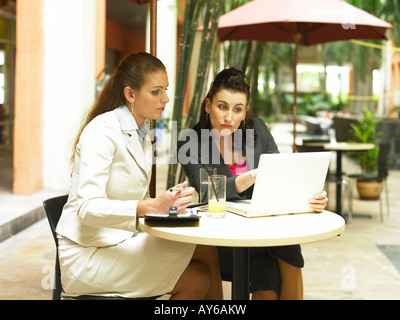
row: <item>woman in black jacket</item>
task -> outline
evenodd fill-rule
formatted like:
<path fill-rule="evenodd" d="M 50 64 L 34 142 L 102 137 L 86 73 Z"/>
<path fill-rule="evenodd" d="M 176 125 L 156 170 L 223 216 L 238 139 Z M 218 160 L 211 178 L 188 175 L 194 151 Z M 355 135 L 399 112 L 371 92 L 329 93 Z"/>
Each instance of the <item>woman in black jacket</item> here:
<path fill-rule="evenodd" d="M 250 94 L 250 85 L 244 74 L 240 70 L 230 68 L 222 71 L 216 76 L 202 105 L 199 122 L 191 129 L 182 131 L 178 143 L 178 158 L 192 186 L 199 192 L 200 186 L 200 167 L 217 168 L 217 173 L 227 176 L 226 190 L 227 200 L 251 199 L 260 155 L 266 153 L 279 153 L 278 149 L 270 132 L 262 119 L 253 119 L 249 116 L 248 105 Z M 304 265 L 300 245 L 291 246 L 250 248 L 250 290 L 253 294 L 253 299 L 303 299 L 303 289 L 301 269 Z M 232 266 L 232 248 L 220 247 L 219 251 L 221 272 L 224 279 L 230 279 Z M 310 207 L 316 212 L 323 212 L 327 202 L 326 193 L 322 192 L 310 202 Z"/>

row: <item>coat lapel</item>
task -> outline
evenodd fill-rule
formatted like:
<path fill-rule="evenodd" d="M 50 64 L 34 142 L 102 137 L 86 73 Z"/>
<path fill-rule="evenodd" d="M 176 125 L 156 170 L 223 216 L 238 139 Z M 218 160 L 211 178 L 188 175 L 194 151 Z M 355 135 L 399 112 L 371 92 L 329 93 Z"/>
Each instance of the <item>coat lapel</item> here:
<path fill-rule="evenodd" d="M 126 146 L 129 152 L 137 164 L 148 176 L 150 172 L 149 168 L 151 167 L 151 150 L 148 146 L 149 144 L 151 149 L 150 138 L 146 135 L 143 148 L 139 140 L 137 130 L 133 130 L 126 134 L 129 135 Z"/>
<path fill-rule="evenodd" d="M 150 136 L 151 135 L 147 134 L 144 139 L 143 146 L 144 161 L 146 169 L 146 171 L 149 177 L 150 177 L 151 173 L 152 163 L 153 163 L 153 159 L 152 154 L 153 156 L 153 150 Z"/>
<path fill-rule="evenodd" d="M 143 147 L 140 141 L 138 136 L 137 125 L 132 115 L 129 110 L 126 106 L 122 106 L 113 110 L 120 122 L 122 132 L 126 140 L 125 141 L 127 149 L 132 157 L 135 161 L 138 166 L 144 171 L 148 179 L 150 178 L 151 170 L 152 159 L 151 142 L 148 134 L 144 137 Z"/>

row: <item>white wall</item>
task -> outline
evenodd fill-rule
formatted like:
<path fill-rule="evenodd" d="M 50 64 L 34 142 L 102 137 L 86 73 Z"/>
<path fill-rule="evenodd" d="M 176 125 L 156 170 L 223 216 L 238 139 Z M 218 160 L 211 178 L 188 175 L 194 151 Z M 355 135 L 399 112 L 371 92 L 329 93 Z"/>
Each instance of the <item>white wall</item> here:
<path fill-rule="evenodd" d="M 43 179 L 44 187 L 48 189 L 68 190 L 70 182 L 70 166 L 69 159 L 74 138 L 84 114 L 92 104 L 94 100 L 95 76 L 95 0 L 45 0 L 44 19 L 45 56 L 44 71 L 43 133 Z M 157 57 L 164 63 L 167 69 L 170 84 L 168 93 L 170 100 L 165 116 L 172 114 L 175 86 L 177 26 L 177 11 L 175 0 L 158 0 L 158 11 Z"/>
<path fill-rule="evenodd" d="M 44 71 L 43 133 L 43 180 L 45 188 L 67 190 L 69 186 L 70 170 L 69 159 L 73 138 L 78 128 L 83 115 L 94 101 L 95 75 L 95 0 L 45 0 L 44 19 L 45 56 Z"/>
<path fill-rule="evenodd" d="M 176 0 L 159 0 L 157 3 L 157 56 L 163 63 L 166 66 L 169 80 L 168 94 L 170 101 L 165 111 L 164 117 L 172 115 L 175 89 L 177 49 L 176 42 L 177 44 L 177 13 Z M 147 23 L 147 28 L 146 51 L 150 53 L 150 4 L 149 9 Z"/>

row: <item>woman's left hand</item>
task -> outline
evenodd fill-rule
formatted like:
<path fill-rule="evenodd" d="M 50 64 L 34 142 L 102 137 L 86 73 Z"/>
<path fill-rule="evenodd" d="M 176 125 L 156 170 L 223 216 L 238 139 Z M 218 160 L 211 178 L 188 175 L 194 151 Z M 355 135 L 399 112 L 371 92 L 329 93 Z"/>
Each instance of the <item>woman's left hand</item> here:
<path fill-rule="evenodd" d="M 320 213 L 324 210 L 327 204 L 328 200 L 326 191 L 321 192 L 323 193 L 318 194 L 313 198 L 315 199 L 310 200 L 310 206 L 315 212 Z"/>

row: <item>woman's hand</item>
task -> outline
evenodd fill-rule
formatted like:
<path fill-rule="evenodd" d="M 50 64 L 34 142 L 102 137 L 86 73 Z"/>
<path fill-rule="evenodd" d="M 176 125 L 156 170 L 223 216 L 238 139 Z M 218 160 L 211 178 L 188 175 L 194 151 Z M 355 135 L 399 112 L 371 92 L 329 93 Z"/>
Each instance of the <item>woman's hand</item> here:
<path fill-rule="evenodd" d="M 324 210 L 326 206 L 328 201 L 327 194 L 324 190 L 322 193 L 318 194 L 313 198 L 315 199 L 310 200 L 310 206 L 315 212 L 320 213 Z"/>
<path fill-rule="evenodd" d="M 167 213 L 169 208 L 169 207 L 176 206 L 179 213 L 185 210 L 187 206 L 191 203 L 192 195 L 195 189 L 192 187 L 187 188 L 187 181 L 179 184 L 166 191 L 158 197 L 160 201 L 160 205 L 167 205 Z M 181 191 L 174 191 L 173 188 L 186 188 Z"/>
<path fill-rule="evenodd" d="M 147 213 L 169 213 L 169 208 L 174 206 L 178 208 L 178 212 L 183 212 L 186 208 L 191 202 L 192 198 L 192 194 L 195 189 L 191 187 L 187 188 L 186 187 L 188 182 L 185 181 L 164 192 L 156 198 L 152 199 L 142 200 L 138 202 L 137 209 L 137 216 L 141 217 L 142 216 Z M 174 189 L 172 188 L 186 188 L 181 191 L 169 191 Z"/>
<path fill-rule="evenodd" d="M 239 194 L 243 192 L 253 185 L 255 182 L 258 169 L 254 169 L 249 171 L 238 176 L 235 181 L 236 189 L 237 193 Z"/>

